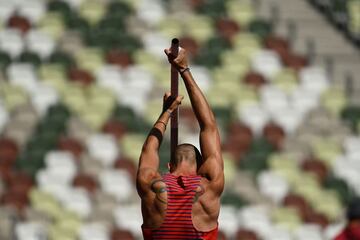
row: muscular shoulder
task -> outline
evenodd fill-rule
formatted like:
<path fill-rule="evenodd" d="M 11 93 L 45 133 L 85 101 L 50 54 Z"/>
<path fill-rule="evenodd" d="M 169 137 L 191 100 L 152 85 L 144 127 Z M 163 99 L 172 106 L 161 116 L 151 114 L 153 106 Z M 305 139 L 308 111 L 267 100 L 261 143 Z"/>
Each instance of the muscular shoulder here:
<path fill-rule="evenodd" d="M 164 180 L 160 178 L 158 179 L 153 179 L 155 180 L 151 181 L 150 186 L 151 191 L 155 193 L 156 194 L 162 193 L 166 192 L 166 185 L 164 181 L 162 181 Z"/>
<path fill-rule="evenodd" d="M 138 192 L 141 198 L 144 194 L 150 193 L 148 192 L 152 191 L 152 183 L 157 179 L 161 179 L 161 175 L 156 171 L 154 169 L 148 168 L 141 168 L 143 169 L 139 169 L 137 173 L 136 184 Z"/>
<path fill-rule="evenodd" d="M 199 174 L 203 177 L 202 182 L 204 185 L 208 186 L 208 191 L 212 191 L 215 195 L 220 196 L 223 190 L 225 181 L 224 176 L 223 166 L 218 162 L 214 161 L 210 162 L 209 160 L 209 162 L 205 162 L 203 166 L 199 169 Z"/>

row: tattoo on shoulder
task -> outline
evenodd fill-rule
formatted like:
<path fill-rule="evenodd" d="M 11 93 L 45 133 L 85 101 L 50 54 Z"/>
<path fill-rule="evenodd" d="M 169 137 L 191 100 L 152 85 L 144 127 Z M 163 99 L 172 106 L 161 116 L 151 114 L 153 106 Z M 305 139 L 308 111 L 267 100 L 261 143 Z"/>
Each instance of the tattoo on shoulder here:
<path fill-rule="evenodd" d="M 150 187 L 152 191 L 156 194 L 156 199 L 158 199 L 161 203 L 166 204 L 168 203 L 163 199 L 161 198 L 160 194 L 166 192 L 167 192 L 166 186 L 162 179 L 157 179 L 152 181 Z M 158 183 L 160 184 L 157 184 Z"/>
<path fill-rule="evenodd" d="M 196 188 L 195 193 L 195 194 L 194 198 L 193 203 L 197 202 L 200 196 L 204 194 L 205 190 L 203 186 L 201 185 L 200 185 Z"/>

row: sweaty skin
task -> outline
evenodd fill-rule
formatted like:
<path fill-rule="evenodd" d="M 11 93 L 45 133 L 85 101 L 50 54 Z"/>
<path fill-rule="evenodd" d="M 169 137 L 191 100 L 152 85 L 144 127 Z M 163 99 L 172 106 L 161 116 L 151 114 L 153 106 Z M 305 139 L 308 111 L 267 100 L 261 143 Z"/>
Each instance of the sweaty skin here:
<path fill-rule="evenodd" d="M 178 57 L 174 58 L 168 48 L 165 52 L 170 63 L 177 68 L 181 75 L 191 102 L 192 107 L 200 127 L 200 132 L 199 137 L 202 156 L 202 161 L 199 166 L 194 167 L 185 161 L 175 167 L 170 164 L 169 168 L 172 175 L 177 176 L 186 176 L 201 175 L 200 185 L 196 189 L 192 209 L 192 221 L 194 226 L 197 230 L 206 232 L 215 229 L 218 224 L 218 219 L 220 208 L 220 197 L 224 187 L 223 160 L 221 154 L 221 147 L 220 138 L 214 115 L 206 99 L 194 79 L 188 68 L 186 53 L 184 49 L 180 49 Z M 178 96 L 174 101 L 170 96 L 170 92 L 164 95 L 163 111 L 160 115 L 158 120 L 154 125 L 147 138 L 143 146 L 139 161 L 137 176 L 137 190 L 141 200 L 143 220 L 143 227 L 152 229 L 160 227 L 164 219 L 166 213 L 168 198 L 168 194 L 166 190 L 166 185 L 158 171 L 159 165 L 159 158 L 158 151 L 171 113 L 181 104 L 182 96 Z"/>

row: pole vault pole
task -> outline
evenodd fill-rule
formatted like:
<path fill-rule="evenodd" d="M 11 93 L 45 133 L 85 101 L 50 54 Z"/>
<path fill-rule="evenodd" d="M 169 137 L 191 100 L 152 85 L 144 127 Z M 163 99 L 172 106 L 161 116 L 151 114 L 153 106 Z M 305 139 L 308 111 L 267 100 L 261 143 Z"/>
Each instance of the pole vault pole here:
<path fill-rule="evenodd" d="M 178 144 L 178 113 L 178 109 L 172 113 L 171 120 L 171 124 L 170 141 L 171 149 L 170 156 L 172 160 L 174 157 L 175 150 Z M 174 99 L 178 96 L 178 79 L 179 77 L 177 69 L 171 65 L 171 95 Z M 179 41 L 177 38 L 173 38 L 171 42 L 171 52 L 175 57 L 178 55 L 179 47 Z"/>

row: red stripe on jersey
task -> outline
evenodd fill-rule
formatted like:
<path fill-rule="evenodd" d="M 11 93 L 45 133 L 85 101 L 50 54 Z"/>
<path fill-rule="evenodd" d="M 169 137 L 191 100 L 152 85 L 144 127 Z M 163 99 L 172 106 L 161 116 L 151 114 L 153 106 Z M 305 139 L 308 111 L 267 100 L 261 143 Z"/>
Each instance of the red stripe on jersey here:
<path fill-rule="evenodd" d="M 192 221 L 192 207 L 197 188 L 200 184 L 201 176 L 175 176 L 169 173 L 163 176 L 163 180 L 166 184 L 168 201 L 167 204 L 167 209 L 164 221 L 160 227 L 156 229 L 151 229 L 142 227 L 144 239 L 147 240 L 169 239 L 196 240 L 216 240 L 218 230 L 217 228 L 208 232 L 204 232 L 196 230 Z"/>

